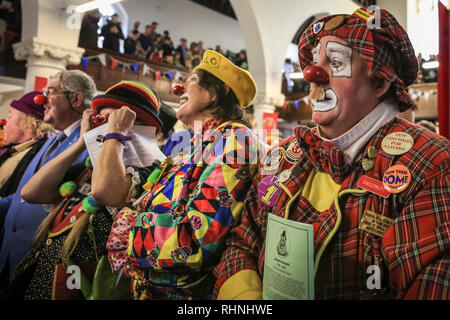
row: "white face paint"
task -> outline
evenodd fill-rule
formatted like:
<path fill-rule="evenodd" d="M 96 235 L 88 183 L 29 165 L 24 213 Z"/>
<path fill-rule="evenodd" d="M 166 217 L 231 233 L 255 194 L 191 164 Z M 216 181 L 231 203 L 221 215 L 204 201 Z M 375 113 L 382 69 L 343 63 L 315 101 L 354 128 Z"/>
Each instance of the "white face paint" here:
<path fill-rule="evenodd" d="M 180 97 L 180 105 L 179 109 L 181 109 L 186 106 L 189 99 L 189 95 L 187 91 L 187 89 Z M 198 84 L 199 82 L 199 78 L 197 74 L 195 73 L 194 73 L 189 77 L 188 82 L 187 86 L 188 85 L 189 86 L 193 84 Z"/>
<path fill-rule="evenodd" d="M 351 66 L 352 60 L 352 49 L 349 47 L 340 43 L 329 41 L 326 47 L 326 54 L 331 64 L 332 76 L 337 77 L 352 77 L 352 70 Z"/>
<path fill-rule="evenodd" d="M 320 41 L 317 46 L 313 48 L 311 52 L 313 56 L 313 63 L 314 65 L 318 63 L 320 58 L 320 54 L 321 44 Z"/>
<path fill-rule="evenodd" d="M 314 110 L 314 112 L 326 112 L 336 107 L 338 101 L 336 93 L 331 89 L 330 88 L 324 91 L 324 99 L 322 100 L 311 100 Z"/>

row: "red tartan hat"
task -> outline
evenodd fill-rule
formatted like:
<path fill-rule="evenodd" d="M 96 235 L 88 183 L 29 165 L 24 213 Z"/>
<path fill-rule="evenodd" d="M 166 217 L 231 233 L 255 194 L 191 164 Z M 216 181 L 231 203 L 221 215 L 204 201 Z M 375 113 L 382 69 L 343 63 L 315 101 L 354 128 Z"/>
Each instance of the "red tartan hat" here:
<path fill-rule="evenodd" d="M 406 32 L 391 13 L 381 8 L 372 14 L 367 12 L 365 8 L 360 8 L 351 15 L 333 15 L 321 18 L 307 28 L 301 38 L 299 45 L 299 61 L 302 69 L 311 64 L 313 59 L 312 50 L 324 36 L 335 36 L 345 40 L 350 47 L 356 50 L 365 61 L 370 70 L 376 77 L 390 81 L 394 87 L 400 106 L 401 112 L 413 107 L 414 103 L 407 90 L 408 86 L 414 83 L 417 76 L 418 64 L 413 47 Z M 374 26 L 373 22 L 379 22 L 379 28 Z M 368 24 L 372 24 L 373 28 L 369 29 Z"/>

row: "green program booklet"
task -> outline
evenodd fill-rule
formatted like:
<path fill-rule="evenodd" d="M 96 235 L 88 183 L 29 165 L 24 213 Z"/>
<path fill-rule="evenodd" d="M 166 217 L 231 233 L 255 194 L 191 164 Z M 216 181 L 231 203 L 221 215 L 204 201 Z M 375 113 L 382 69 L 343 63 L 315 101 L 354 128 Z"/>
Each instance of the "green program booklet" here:
<path fill-rule="evenodd" d="M 313 226 L 308 224 L 300 223 L 269 214 L 268 221 L 266 241 L 264 273 L 263 282 L 263 300 L 314 300 L 314 256 L 313 233 Z"/>

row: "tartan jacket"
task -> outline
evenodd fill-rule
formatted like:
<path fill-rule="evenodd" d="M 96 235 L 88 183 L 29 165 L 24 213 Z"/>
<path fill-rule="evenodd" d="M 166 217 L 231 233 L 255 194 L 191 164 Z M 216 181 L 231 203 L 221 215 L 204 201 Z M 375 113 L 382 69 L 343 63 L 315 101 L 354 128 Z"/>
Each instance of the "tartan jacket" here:
<path fill-rule="evenodd" d="M 241 124 L 235 122 L 215 123 L 211 121 L 204 124 L 202 144 L 197 146 L 191 154 L 185 155 L 147 195 L 141 197 L 135 211 L 128 208 L 122 209 L 117 216 L 108 242 L 109 258 L 114 270 L 127 265 L 125 272 L 133 276 L 133 293 L 135 299 L 178 299 L 197 298 L 206 299 L 211 297 L 213 285 L 212 270 L 219 261 L 230 229 L 238 223 L 245 196 L 256 174 L 259 162 L 259 143 L 248 128 Z"/>
<path fill-rule="evenodd" d="M 268 212 L 283 217 L 291 197 L 285 190 L 294 195 L 303 186 L 312 169 L 327 173 L 340 187 L 339 191 L 356 188 L 357 182 L 364 175 L 380 181 L 388 168 L 396 164 L 402 164 L 410 170 L 411 182 L 403 192 L 390 195 L 384 198 L 373 193 L 354 194 L 350 193 L 340 196 L 338 201 L 343 217 L 339 228 L 323 253 L 315 274 L 315 299 L 387 299 L 449 299 L 450 247 L 450 217 L 449 166 L 450 162 L 449 141 L 427 130 L 395 117 L 375 133 L 350 166 L 345 162 L 345 154 L 332 143 L 321 138 L 316 134 L 316 130 L 301 126 L 295 129 L 295 134 L 280 144 L 278 155 L 280 161 L 277 170 L 270 165 L 271 155 L 262 162 L 258 177 L 249 191 L 244 206 L 241 223 L 233 229 L 220 263 L 214 271 L 217 278 L 214 294 L 217 299 L 261 299 L 266 229 Z M 327 209 L 319 212 L 301 194 L 288 209 L 290 220 L 314 225 L 314 249 L 315 259 L 324 242 L 336 225 L 338 215 L 335 202 Z M 262 205 L 258 198 L 257 187 L 264 174 L 278 174 L 288 168 L 292 168 L 292 174 L 284 183 L 285 189 L 281 190 L 273 208 Z M 406 132 L 414 139 L 414 146 L 402 155 L 389 155 L 381 149 L 382 138 L 393 132 Z M 382 238 L 359 229 L 358 224 L 367 209 L 394 220 Z M 381 290 L 368 290 L 366 283 L 368 277 L 367 266 L 377 264 L 381 271 Z M 362 161 L 367 155 L 370 146 L 374 146 L 378 151 L 373 168 L 365 171 L 362 166 Z M 301 154 L 295 163 L 289 158 L 288 147 L 291 143 L 298 144 Z"/>

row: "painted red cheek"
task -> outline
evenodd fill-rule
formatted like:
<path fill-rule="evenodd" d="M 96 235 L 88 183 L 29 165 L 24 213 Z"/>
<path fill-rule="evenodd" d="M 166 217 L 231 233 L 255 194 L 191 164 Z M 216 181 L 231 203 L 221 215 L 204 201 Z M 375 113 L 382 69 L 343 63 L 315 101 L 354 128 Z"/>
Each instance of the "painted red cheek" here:
<path fill-rule="evenodd" d="M 180 96 L 184 93 L 185 89 L 182 85 L 177 85 L 179 84 L 175 85 L 174 85 L 172 89 L 172 93 L 176 96 Z"/>
<path fill-rule="evenodd" d="M 321 83 L 325 84 L 329 82 L 329 77 L 325 70 L 318 66 L 307 66 L 303 72 L 304 77 L 305 81 L 312 83 Z"/>
<path fill-rule="evenodd" d="M 36 95 L 33 99 L 34 103 L 38 104 L 39 105 L 43 105 L 46 101 L 46 97 L 44 95 L 40 94 L 38 95 Z"/>

